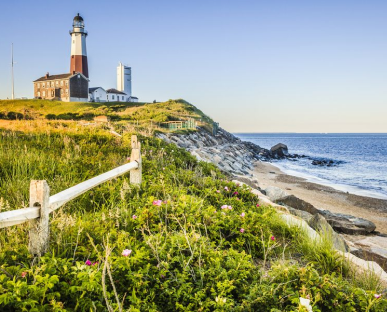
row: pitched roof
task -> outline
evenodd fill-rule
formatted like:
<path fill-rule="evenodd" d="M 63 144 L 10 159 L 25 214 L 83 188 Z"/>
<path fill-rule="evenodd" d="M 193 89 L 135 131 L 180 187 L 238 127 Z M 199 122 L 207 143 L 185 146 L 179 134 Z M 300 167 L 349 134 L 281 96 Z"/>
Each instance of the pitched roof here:
<path fill-rule="evenodd" d="M 126 95 L 126 93 L 119 91 L 116 89 L 112 88 L 105 91 L 108 93 L 110 93 L 119 94 Z"/>
<path fill-rule="evenodd" d="M 102 87 L 91 87 L 93 88 L 89 88 L 89 93 L 91 93 L 98 89 L 101 89 L 105 91 Z"/>
<path fill-rule="evenodd" d="M 139 99 L 137 97 L 131 96 L 132 99 Z"/>
<path fill-rule="evenodd" d="M 45 81 L 59 79 L 63 79 L 71 77 L 74 74 L 70 73 L 65 73 L 67 74 L 51 75 L 47 76 L 49 77 L 44 76 L 34 81 L 35 82 L 41 81 Z"/>

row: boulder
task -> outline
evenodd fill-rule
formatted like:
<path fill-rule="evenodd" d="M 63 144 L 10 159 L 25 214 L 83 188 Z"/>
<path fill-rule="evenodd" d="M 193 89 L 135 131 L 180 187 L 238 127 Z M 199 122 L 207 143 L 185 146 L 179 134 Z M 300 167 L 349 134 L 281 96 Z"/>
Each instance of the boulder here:
<path fill-rule="evenodd" d="M 313 215 L 305 211 L 300 210 L 289 207 L 288 208 L 289 212 L 293 215 L 297 216 L 301 218 L 307 222 L 309 223 L 309 222 L 313 217 Z"/>
<path fill-rule="evenodd" d="M 275 145 L 270 149 L 270 151 L 273 157 L 280 158 L 284 158 L 287 154 L 288 156 L 288 148 L 285 144 L 279 143 Z"/>
<path fill-rule="evenodd" d="M 320 212 L 320 210 L 316 208 L 311 204 L 301 199 L 300 199 L 293 195 L 289 195 L 289 196 L 284 197 L 279 200 L 277 200 L 277 203 L 294 208 L 300 210 L 305 211 L 313 215 L 314 215 Z"/>
<path fill-rule="evenodd" d="M 345 252 L 349 251 L 349 247 L 341 236 L 335 232 L 323 216 L 319 214 L 315 214 L 308 222 L 311 227 L 318 232 L 321 236 L 326 238 L 327 239 L 332 241 L 334 248 L 343 252 Z"/>
<path fill-rule="evenodd" d="M 265 190 L 266 197 L 267 195 L 271 201 L 275 202 L 282 199 L 288 196 L 289 196 L 289 194 L 280 188 L 273 186 L 268 186 Z"/>
<path fill-rule="evenodd" d="M 359 249 L 351 251 L 351 253 L 363 259 L 375 261 L 377 263 L 385 270 L 387 270 L 387 237 L 373 236 L 371 237 L 366 237 L 361 240 L 354 242 L 355 246 Z"/>
<path fill-rule="evenodd" d="M 333 228 L 335 230 L 346 234 L 355 235 L 366 235 L 374 231 L 376 227 L 374 223 L 370 221 L 365 219 L 359 218 L 349 215 L 337 213 L 333 213 L 327 210 L 321 210 L 320 212 L 325 218 L 328 222 Z"/>

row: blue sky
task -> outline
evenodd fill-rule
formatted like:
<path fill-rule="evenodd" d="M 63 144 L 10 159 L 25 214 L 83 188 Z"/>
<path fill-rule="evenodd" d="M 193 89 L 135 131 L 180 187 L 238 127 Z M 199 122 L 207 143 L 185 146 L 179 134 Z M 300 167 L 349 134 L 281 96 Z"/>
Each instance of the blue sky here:
<path fill-rule="evenodd" d="M 56 74 L 68 72 L 70 60 L 70 31 L 73 17 L 79 12 L 85 18 L 90 78 L 90 86 L 116 87 L 116 67 L 119 61 L 132 66 L 133 94 L 143 101 L 163 100 L 183 98 L 194 104 L 220 123 L 225 129 L 235 132 L 387 132 L 387 1 L 377 0 L 308 1 L 288 0 L 264 1 L 208 1 L 127 1 L 28 1 L 0 1 L 1 48 L 0 53 L 0 98 L 4 99 L 11 96 L 10 69 L 10 43 L 14 42 L 16 96 L 32 97 L 32 81 L 46 73 Z"/>

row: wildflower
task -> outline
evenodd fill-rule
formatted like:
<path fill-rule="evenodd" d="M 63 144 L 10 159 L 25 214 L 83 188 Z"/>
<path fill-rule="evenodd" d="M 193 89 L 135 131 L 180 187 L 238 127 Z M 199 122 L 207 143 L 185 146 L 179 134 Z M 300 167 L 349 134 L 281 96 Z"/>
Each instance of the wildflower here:
<path fill-rule="evenodd" d="M 24 271 L 24 272 L 21 273 L 21 277 L 24 278 L 25 278 L 27 274 L 28 273 Z"/>
<path fill-rule="evenodd" d="M 165 167 L 163 167 L 162 170 L 165 170 Z"/>
<path fill-rule="evenodd" d="M 229 191 L 228 187 L 226 186 L 225 185 L 224 190 Z"/>
<path fill-rule="evenodd" d="M 161 206 L 162 202 L 162 200 L 155 200 L 154 202 L 153 200 L 153 205 L 160 206 Z"/>
<path fill-rule="evenodd" d="M 220 193 L 220 190 L 216 190 L 216 193 Z"/>
<path fill-rule="evenodd" d="M 85 263 L 85 265 L 90 266 L 92 265 L 92 263 L 88 258 Z"/>
<path fill-rule="evenodd" d="M 226 303 L 226 298 L 218 297 L 218 295 L 215 299 L 216 302 L 222 303 Z"/>
<path fill-rule="evenodd" d="M 374 296 L 377 300 L 378 299 L 381 297 L 381 294 L 374 294 Z"/>
<path fill-rule="evenodd" d="M 236 195 L 240 194 L 236 191 L 232 193 L 234 194 L 232 195 Z"/>
<path fill-rule="evenodd" d="M 220 213 L 223 215 L 226 215 L 225 212 Z"/>
<path fill-rule="evenodd" d="M 126 157 L 128 158 L 125 160 L 130 161 L 130 157 Z"/>
<path fill-rule="evenodd" d="M 165 204 L 167 204 L 169 202 L 166 200 L 162 202 Z"/>
<path fill-rule="evenodd" d="M 135 216 L 134 214 L 132 217 L 133 220 L 137 218 L 136 214 Z"/>
<path fill-rule="evenodd" d="M 126 249 L 124 251 L 123 249 L 122 256 L 128 257 L 132 252 L 132 250 Z"/>
<path fill-rule="evenodd" d="M 275 236 L 271 236 L 270 240 L 271 239 L 273 242 L 275 240 Z"/>
<path fill-rule="evenodd" d="M 245 231 L 245 229 L 241 228 L 240 231 L 242 233 L 246 232 Z"/>
<path fill-rule="evenodd" d="M 217 213 L 216 209 L 214 212 L 215 213 Z"/>
<path fill-rule="evenodd" d="M 240 200 L 237 196 L 236 199 L 236 200 Z"/>
<path fill-rule="evenodd" d="M 148 151 L 151 153 L 152 153 L 153 150 Z"/>
<path fill-rule="evenodd" d="M 232 210 L 232 206 L 228 206 L 226 207 L 230 210 Z"/>
<path fill-rule="evenodd" d="M 312 306 L 310 305 L 310 301 L 311 300 L 307 299 L 301 297 L 299 298 L 300 302 L 300 305 L 306 308 L 308 312 L 312 312 L 313 310 L 312 311 Z"/>
<path fill-rule="evenodd" d="M 221 209 L 227 209 L 229 207 L 227 205 L 223 205 L 222 204 Z"/>
<path fill-rule="evenodd" d="M 258 204 L 256 204 L 256 207 L 260 207 L 260 205 Z"/>
<path fill-rule="evenodd" d="M 162 273 L 160 277 L 162 278 L 166 278 L 165 277 Z"/>
<path fill-rule="evenodd" d="M 240 217 L 241 215 L 241 217 L 245 217 L 245 213 L 243 213 L 245 212 L 241 213 Z"/>

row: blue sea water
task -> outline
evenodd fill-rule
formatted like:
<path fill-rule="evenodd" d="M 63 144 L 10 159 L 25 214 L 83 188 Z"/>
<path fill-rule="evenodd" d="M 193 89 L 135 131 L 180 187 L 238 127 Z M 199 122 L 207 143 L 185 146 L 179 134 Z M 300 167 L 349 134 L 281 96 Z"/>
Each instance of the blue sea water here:
<path fill-rule="evenodd" d="M 378 198 L 387 199 L 387 134 L 310 134 L 288 133 L 237 133 L 236 136 L 243 140 L 252 142 L 262 147 L 269 149 L 277 143 L 283 143 L 287 145 L 290 153 L 304 155 L 319 159 L 328 159 L 342 162 L 336 166 L 329 167 L 312 165 L 312 159 L 301 158 L 296 161 L 288 160 L 283 160 L 273 161 L 273 164 L 288 174 L 305 178 L 312 182 L 331 186 L 337 189 L 360 195 Z"/>

